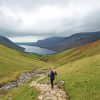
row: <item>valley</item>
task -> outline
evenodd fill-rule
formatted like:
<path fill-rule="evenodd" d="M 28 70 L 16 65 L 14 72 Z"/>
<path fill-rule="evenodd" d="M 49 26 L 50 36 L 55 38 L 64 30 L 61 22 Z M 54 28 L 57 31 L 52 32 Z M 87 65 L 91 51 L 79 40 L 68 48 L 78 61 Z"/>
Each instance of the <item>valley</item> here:
<path fill-rule="evenodd" d="M 59 53 L 48 55 L 42 55 L 30 53 L 22 52 L 16 50 L 8 47 L 2 44 L 0 44 L 0 84 L 3 84 L 8 82 L 15 81 L 21 73 L 26 73 L 35 69 L 36 70 L 40 73 L 41 73 L 44 71 L 46 72 L 44 73 L 48 73 L 49 70 L 52 66 L 57 71 L 57 75 L 55 83 L 55 85 L 61 81 L 64 81 L 64 89 L 67 94 L 68 92 L 67 96 L 69 96 L 69 98 L 65 100 L 99 100 L 100 96 L 99 94 L 100 92 L 100 87 L 99 83 L 100 77 L 100 40 L 98 40 L 93 42 L 92 42 L 85 45 L 73 48 Z M 29 85 L 32 81 L 34 82 L 40 77 L 32 77 L 19 86 L 9 90 L 4 95 L 0 96 L 0 100 L 8 100 L 9 98 L 12 100 L 19 100 L 17 99 L 26 100 L 37 100 L 37 98 L 40 94 L 39 90 L 33 85 L 32 89 L 31 87 L 30 89 Z M 45 78 L 40 80 L 39 83 L 40 84 L 44 84 L 42 85 L 47 86 L 46 83 L 44 83 L 48 81 L 48 76 L 49 75 L 45 74 L 46 80 L 45 82 L 45 79 Z M 1 93 L 2 95 L 2 90 Z"/>
<path fill-rule="evenodd" d="M 0 100 L 100 100 L 100 0 L 0 0 Z"/>

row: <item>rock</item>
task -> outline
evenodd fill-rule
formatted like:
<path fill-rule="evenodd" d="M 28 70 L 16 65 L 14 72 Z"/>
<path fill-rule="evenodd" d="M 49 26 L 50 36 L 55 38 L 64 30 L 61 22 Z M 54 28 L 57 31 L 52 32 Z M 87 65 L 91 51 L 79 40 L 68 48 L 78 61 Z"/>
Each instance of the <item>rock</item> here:
<path fill-rule="evenodd" d="M 4 90 L 8 90 L 13 88 L 19 86 L 25 82 L 29 79 L 36 75 L 37 74 L 38 74 L 36 70 L 33 70 L 29 72 L 24 72 L 22 73 L 18 76 L 16 81 L 7 82 L 7 83 L 0 84 L 0 91 L 1 89 Z"/>
<path fill-rule="evenodd" d="M 59 81 L 59 84 L 64 85 L 65 83 L 65 81 L 61 80 L 63 81 Z"/>
<path fill-rule="evenodd" d="M 52 100 L 57 100 L 57 97 L 56 96 L 52 96 Z"/>
<path fill-rule="evenodd" d="M 12 100 L 11 96 L 10 98 L 9 96 L 7 100 Z"/>
<path fill-rule="evenodd" d="M 64 98 L 66 98 L 66 95 L 61 96 Z"/>
<path fill-rule="evenodd" d="M 38 98 L 39 100 L 43 100 L 43 97 L 45 96 L 42 95 L 38 96 Z"/>
<path fill-rule="evenodd" d="M 57 86 L 59 87 L 57 88 L 63 88 L 65 83 L 65 81 L 61 80 L 63 81 L 59 81 Z"/>
<path fill-rule="evenodd" d="M 52 100 L 52 99 L 49 95 L 48 97 L 46 97 L 42 100 Z"/>
<path fill-rule="evenodd" d="M 55 95 L 58 97 L 61 97 L 61 95 L 58 91 Z"/>
<path fill-rule="evenodd" d="M 64 91 L 61 89 L 57 88 L 57 87 L 52 90 L 50 86 L 51 85 L 45 84 L 42 83 L 42 84 L 36 82 L 36 84 L 32 84 L 33 82 L 30 84 L 33 86 L 34 86 L 39 89 L 40 92 L 41 90 L 41 94 L 42 95 L 38 96 L 38 100 L 68 100 L 66 95 L 65 91 Z M 42 77 L 43 77 L 43 76 L 42 75 Z M 41 79 L 41 78 L 40 77 L 40 79 Z M 55 87 L 55 86 L 54 85 L 54 87 Z"/>

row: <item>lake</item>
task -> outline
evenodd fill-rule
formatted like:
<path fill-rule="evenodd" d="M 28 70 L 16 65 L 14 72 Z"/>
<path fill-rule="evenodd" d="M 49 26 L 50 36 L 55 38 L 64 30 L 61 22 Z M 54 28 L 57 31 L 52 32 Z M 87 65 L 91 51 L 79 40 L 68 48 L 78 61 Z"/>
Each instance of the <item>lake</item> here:
<path fill-rule="evenodd" d="M 24 45 L 18 45 L 20 46 L 24 48 L 25 48 L 25 52 L 31 52 L 43 55 L 50 54 L 54 54 L 56 52 L 51 50 L 50 50 L 36 46 L 32 46 Z"/>

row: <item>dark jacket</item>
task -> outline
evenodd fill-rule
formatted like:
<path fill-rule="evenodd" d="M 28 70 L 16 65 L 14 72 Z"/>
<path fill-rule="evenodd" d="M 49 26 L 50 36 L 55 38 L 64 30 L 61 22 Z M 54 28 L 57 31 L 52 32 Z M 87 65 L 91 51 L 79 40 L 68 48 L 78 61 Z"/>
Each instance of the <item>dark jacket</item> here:
<path fill-rule="evenodd" d="M 55 75 L 57 75 L 57 73 L 53 71 L 51 71 L 50 74 L 50 79 L 53 80 L 55 79 Z"/>

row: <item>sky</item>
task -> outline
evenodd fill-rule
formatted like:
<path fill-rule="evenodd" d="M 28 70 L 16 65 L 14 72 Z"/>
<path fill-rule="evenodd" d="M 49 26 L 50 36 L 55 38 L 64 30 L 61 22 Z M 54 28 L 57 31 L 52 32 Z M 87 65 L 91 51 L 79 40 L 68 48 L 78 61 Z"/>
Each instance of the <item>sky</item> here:
<path fill-rule="evenodd" d="M 10 39 L 15 42 L 32 42 L 49 37 L 58 36 L 67 36 L 71 35 L 75 33 L 82 32 L 87 32 L 100 31 L 100 0 L 0 0 L 0 35 L 2 35 L 9 38 Z"/>

